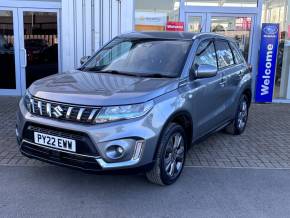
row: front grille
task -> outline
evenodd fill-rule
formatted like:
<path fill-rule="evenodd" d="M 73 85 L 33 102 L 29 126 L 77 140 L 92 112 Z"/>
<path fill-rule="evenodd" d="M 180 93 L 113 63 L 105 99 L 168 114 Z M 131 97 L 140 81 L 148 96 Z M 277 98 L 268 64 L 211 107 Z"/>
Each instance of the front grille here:
<path fill-rule="evenodd" d="M 93 107 L 87 106 L 73 105 L 62 103 L 44 100 L 33 97 L 29 99 L 29 104 L 25 103 L 30 107 L 29 109 L 31 113 L 35 115 L 40 116 L 46 117 L 54 119 L 65 120 L 73 122 L 77 122 L 81 123 L 92 124 L 95 118 L 98 114 L 100 110 L 100 107 Z"/>

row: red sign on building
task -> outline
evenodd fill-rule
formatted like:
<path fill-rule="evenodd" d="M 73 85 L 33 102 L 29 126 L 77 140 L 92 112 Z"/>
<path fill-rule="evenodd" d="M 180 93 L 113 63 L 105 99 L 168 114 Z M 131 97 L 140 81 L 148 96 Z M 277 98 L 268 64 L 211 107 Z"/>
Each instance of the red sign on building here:
<path fill-rule="evenodd" d="M 184 22 L 167 22 L 166 27 L 166 31 L 169 31 L 180 32 L 184 31 Z"/>

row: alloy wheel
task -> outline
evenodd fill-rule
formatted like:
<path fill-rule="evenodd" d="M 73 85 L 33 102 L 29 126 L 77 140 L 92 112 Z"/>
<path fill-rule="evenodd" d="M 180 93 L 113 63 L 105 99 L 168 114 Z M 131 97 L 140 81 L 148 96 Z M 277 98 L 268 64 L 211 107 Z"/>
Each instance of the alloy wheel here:
<path fill-rule="evenodd" d="M 164 160 L 165 171 L 167 175 L 171 178 L 174 178 L 178 176 L 182 170 L 185 159 L 185 147 L 184 140 L 183 136 L 179 133 L 175 133 L 175 134 L 171 136 L 166 146 L 166 148 Z"/>
<path fill-rule="evenodd" d="M 238 115 L 238 128 L 240 129 L 244 129 L 246 125 L 248 117 L 248 106 L 247 101 L 244 97 L 240 104 Z"/>

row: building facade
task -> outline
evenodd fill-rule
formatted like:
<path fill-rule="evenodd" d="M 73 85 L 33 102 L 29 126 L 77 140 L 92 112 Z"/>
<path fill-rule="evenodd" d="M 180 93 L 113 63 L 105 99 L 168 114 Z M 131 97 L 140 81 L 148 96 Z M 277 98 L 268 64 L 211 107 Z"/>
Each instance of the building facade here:
<path fill-rule="evenodd" d="M 273 97 L 275 101 L 290 101 L 290 68 L 290 13 L 289 8 L 290 0 L 148 0 L 20 0 L 0 0 L 0 95 L 22 95 L 30 84 L 37 79 L 56 73 L 60 73 L 78 67 L 80 59 L 84 56 L 90 56 L 109 40 L 121 33 L 133 31 L 168 31 L 181 30 L 193 32 L 214 32 L 232 37 L 236 39 L 246 59 L 253 67 L 254 79 L 258 72 L 261 31 L 261 23 L 278 23 L 280 28 L 274 91 Z M 253 80 L 253 88 L 257 82 Z"/>

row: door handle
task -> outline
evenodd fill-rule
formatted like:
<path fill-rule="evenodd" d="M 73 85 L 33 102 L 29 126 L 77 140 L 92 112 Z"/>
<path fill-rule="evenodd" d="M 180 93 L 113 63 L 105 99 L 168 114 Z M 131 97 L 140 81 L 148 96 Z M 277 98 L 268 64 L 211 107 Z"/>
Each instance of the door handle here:
<path fill-rule="evenodd" d="M 238 74 L 239 77 L 242 78 L 244 74 L 243 71 L 240 71 Z"/>
<path fill-rule="evenodd" d="M 24 59 L 24 64 L 20 66 L 23 68 L 25 68 L 27 65 L 27 53 L 25 48 L 22 48 L 21 51 L 23 51 L 24 57 L 23 61 Z"/>
<path fill-rule="evenodd" d="M 221 87 L 225 87 L 227 80 L 226 78 L 222 78 L 221 82 L 219 83 Z"/>
<path fill-rule="evenodd" d="M 223 87 L 225 87 L 226 81 L 222 81 L 221 83 L 220 81 L 220 86 Z"/>

